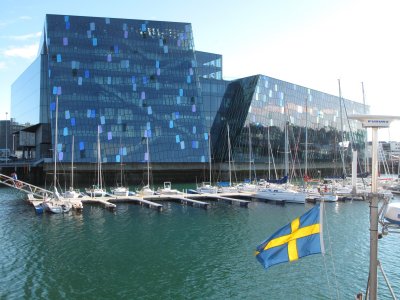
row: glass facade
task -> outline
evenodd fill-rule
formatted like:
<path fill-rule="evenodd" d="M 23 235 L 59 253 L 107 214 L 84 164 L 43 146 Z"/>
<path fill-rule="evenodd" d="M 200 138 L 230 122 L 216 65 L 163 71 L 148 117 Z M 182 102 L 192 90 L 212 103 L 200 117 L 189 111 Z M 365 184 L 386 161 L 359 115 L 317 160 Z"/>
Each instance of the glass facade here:
<path fill-rule="evenodd" d="M 351 141 L 358 149 L 363 146 L 365 133 L 356 122 L 347 120 L 344 114 L 365 113 L 363 105 L 297 85 L 261 75 L 252 76 L 232 81 L 223 80 L 222 55 L 194 50 L 194 44 L 191 23 L 185 23 L 55 15 L 46 15 L 40 54 L 33 64 L 17 79 L 12 88 L 12 117 L 19 123 L 49 123 L 54 137 L 56 104 L 58 99 L 58 160 L 65 162 L 71 161 L 72 136 L 75 140 L 74 159 L 77 163 L 94 163 L 97 158 L 97 131 L 100 130 L 101 155 L 104 163 L 117 163 L 122 160 L 127 163 L 145 162 L 149 157 L 146 148 L 146 138 L 149 140 L 150 161 L 158 163 L 200 163 L 209 161 L 208 140 L 211 131 L 213 162 L 227 162 L 227 124 L 229 124 L 233 159 L 237 162 L 253 161 L 262 164 L 273 157 L 275 163 L 282 163 L 284 156 L 285 124 L 289 124 L 288 137 L 293 165 L 305 158 L 305 127 L 308 128 L 308 148 L 310 161 L 332 162 L 339 159 L 339 141 Z M 44 149 L 38 157 L 48 156 Z"/>
<path fill-rule="evenodd" d="M 286 153 L 292 166 L 304 164 L 306 154 L 310 164 L 323 162 L 333 164 L 337 163 L 340 170 L 343 153 L 345 161 L 350 162 L 352 157 L 351 148 L 359 150 L 360 159 L 364 157 L 365 137 L 366 132 L 357 121 L 347 119 L 347 115 L 365 113 L 364 105 L 321 92 L 272 78 L 262 75 L 258 75 L 230 82 L 214 121 L 211 133 L 214 147 L 213 155 L 216 161 L 228 162 L 228 149 L 227 124 L 230 129 L 230 138 L 233 160 L 237 162 L 252 162 L 264 165 L 269 162 L 276 165 L 284 163 Z M 285 151 L 285 139 L 289 150 Z M 285 124 L 288 138 L 285 138 Z M 306 134 L 308 147 L 306 147 Z"/>
<path fill-rule="evenodd" d="M 94 162 L 97 156 L 96 134 L 99 126 L 103 162 L 119 162 L 123 156 L 123 162 L 139 162 L 146 161 L 148 157 L 145 141 L 148 137 L 152 162 L 201 162 L 206 160 L 208 148 L 208 136 L 204 121 L 201 115 L 202 100 L 200 93 L 191 24 L 180 23 L 103 18 L 47 15 L 45 27 L 45 42 L 43 46 L 47 51 L 50 101 L 50 116 L 54 130 L 55 102 L 57 97 L 59 102 L 58 135 L 58 153 L 60 161 L 69 161 L 71 156 L 71 141 L 74 134 L 79 155 L 75 156 L 79 162 Z"/>

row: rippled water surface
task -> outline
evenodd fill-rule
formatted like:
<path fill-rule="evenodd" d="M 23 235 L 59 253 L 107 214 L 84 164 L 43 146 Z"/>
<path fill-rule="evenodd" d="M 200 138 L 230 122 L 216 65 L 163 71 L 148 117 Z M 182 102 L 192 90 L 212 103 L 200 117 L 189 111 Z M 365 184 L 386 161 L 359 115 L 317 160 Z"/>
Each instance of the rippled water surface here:
<path fill-rule="evenodd" d="M 106 211 L 100 206 L 86 205 L 82 214 L 71 213 L 66 215 L 36 215 L 33 208 L 24 200 L 24 195 L 7 188 L 0 188 L 0 299 L 284 299 L 354 299 L 356 292 L 365 292 L 369 265 L 369 208 L 366 202 L 327 203 L 325 213 L 324 228 L 326 255 L 313 255 L 292 263 L 276 265 L 265 271 L 254 257 L 255 247 L 276 230 L 309 209 L 312 205 L 291 205 L 281 206 L 260 202 L 253 202 L 246 208 L 224 203 L 213 202 L 208 210 L 166 202 L 162 212 L 131 204 L 118 204 L 115 212 Z M 379 241 L 379 257 L 396 295 L 400 297 L 400 235 L 390 234 Z M 379 271 L 379 299 L 389 299 L 389 292 Z"/>

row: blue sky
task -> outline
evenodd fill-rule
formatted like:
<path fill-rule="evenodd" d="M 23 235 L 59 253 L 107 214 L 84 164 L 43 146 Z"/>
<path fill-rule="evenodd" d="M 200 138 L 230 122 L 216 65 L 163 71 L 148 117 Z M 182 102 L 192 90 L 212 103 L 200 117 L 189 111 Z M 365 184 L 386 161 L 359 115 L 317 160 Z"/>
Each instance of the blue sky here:
<path fill-rule="evenodd" d="M 2 9 L 0 15 L 0 119 L 5 119 L 7 111 L 10 118 L 10 105 L 11 85 L 18 77 L 33 61 L 37 54 L 40 34 L 43 26 L 45 14 L 75 15 L 187 22 L 192 24 L 196 50 L 218 53 L 223 55 L 224 79 L 231 79 L 257 74 L 262 74 L 332 94 L 338 95 L 338 79 L 340 79 L 343 97 L 362 103 L 361 82 L 364 82 L 366 101 L 374 114 L 400 115 L 400 109 L 398 76 L 400 69 L 400 46 L 398 40 L 400 33 L 400 2 L 396 0 L 373 1 L 369 0 L 280 0 L 200 0 L 159 0 L 147 1 L 125 0 L 104 1 L 100 0 L 60 1 L 2 0 Z M 379 136 L 382 138 L 400 141 L 400 122 L 396 122 L 389 131 L 381 130 Z"/>

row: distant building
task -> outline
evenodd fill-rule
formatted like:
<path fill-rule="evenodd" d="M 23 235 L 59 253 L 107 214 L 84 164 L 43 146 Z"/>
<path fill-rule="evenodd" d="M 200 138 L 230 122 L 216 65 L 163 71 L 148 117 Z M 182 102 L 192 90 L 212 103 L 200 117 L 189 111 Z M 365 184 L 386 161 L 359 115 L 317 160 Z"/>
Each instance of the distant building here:
<path fill-rule="evenodd" d="M 343 149 L 347 160 L 349 151 L 339 146 L 339 142 L 350 141 L 355 148 L 364 149 L 365 132 L 356 121 L 345 119 L 346 114 L 364 113 L 364 105 L 311 89 L 262 75 L 256 75 L 231 81 L 223 80 L 222 55 L 195 50 L 191 23 L 186 23 L 56 15 L 46 15 L 39 56 L 12 85 L 12 105 L 11 116 L 19 123 L 28 122 L 32 125 L 29 130 L 35 137 L 34 156 L 46 164 L 52 156 L 53 149 L 57 149 L 58 161 L 71 162 L 72 135 L 75 140 L 74 157 L 76 164 L 91 164 L 97 160 L 97 132 L 99 128 L 103 164 L 115 164 L 122 160 L 126 163 L 141 164 L 150 158 L 154 171 L 159 170 L 177 172 L 189 169 L 204 170 L 211 155 L 213 163 L 226 163 L 228 159 L 227 150 L 227 126 L 229 123 L 232 159 L 242 170 L 252 163 L 265 170 L 267 162 L 273 160 L 275 164 L 282 164 L 285 156 L 285 125 L 288 124 L 289 157 L 293 166 L 304 164 L 307 149 L 310 165 L 321 163 L 331 165 L 339 160 Z M 53 146 L 55 125 L 56 99 L 58 99 L 58 145 Z M 148 137 L 150 151 L 148 155 L 145 141 Z M 304 147 L 306 134 L 308 138 L 308 147 Z M 212 144 L 208 145 L 210 131 Z"/>

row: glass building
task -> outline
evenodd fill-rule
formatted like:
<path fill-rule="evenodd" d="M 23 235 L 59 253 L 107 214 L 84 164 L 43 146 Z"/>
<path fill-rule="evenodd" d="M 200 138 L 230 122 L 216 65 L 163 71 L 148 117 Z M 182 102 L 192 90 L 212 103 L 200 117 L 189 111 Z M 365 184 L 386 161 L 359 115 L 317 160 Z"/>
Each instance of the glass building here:
<path fill-rule="evenodd" d="M 153 163 L 165 163 L 192 166 L 208 162 L 210 155 L 215 163 L 225 163 L 227 159 L 227 139 L 226 128 L 229 123 L 233 159 L 238 163 L 258 163 L 263 165 L 272 158 L 277 165 L 283 161 L 284 127 L 288 124 L 288 138 L 294 164 L 305 157 L 305 127 L 308 128 L 310 155 L 315 161 L 329 162 L 336 158 L 339 141 L 350 140 L 350 126 L 356 139 L 351 141 L 361 149 L 364 142 L 364 132 L 355 121 L 342 122 L 341 107 L 349 113 L 365 113 L 364 105 L 293 84 L 261 75 L 253 76 L 232 81 L 223 80 L 222 55 L 195 51 L 191 23 L 186 23 L 56 15 L 46 15 L 38 57 L 12 85 L 11 117 L 20 123 L 30 123 L 38 128 L 50 126 L 52 135 L 36 134 L 36 159 L 51 157 L 52 149 L 56 148 L 58 161 L 70 163 L 73 150 L 75 163 L 95 163 L 97 158 L 97 137 L 98 131 L 103 163 L 143 163 L 149 159 Z M 57 112 L 58 144 L 53 147 Z M 209 138 L 211 131 L 212 156 L 209 152 Z M 149 151 L 145 148 L 147 139 L 149 143 Z"/>

